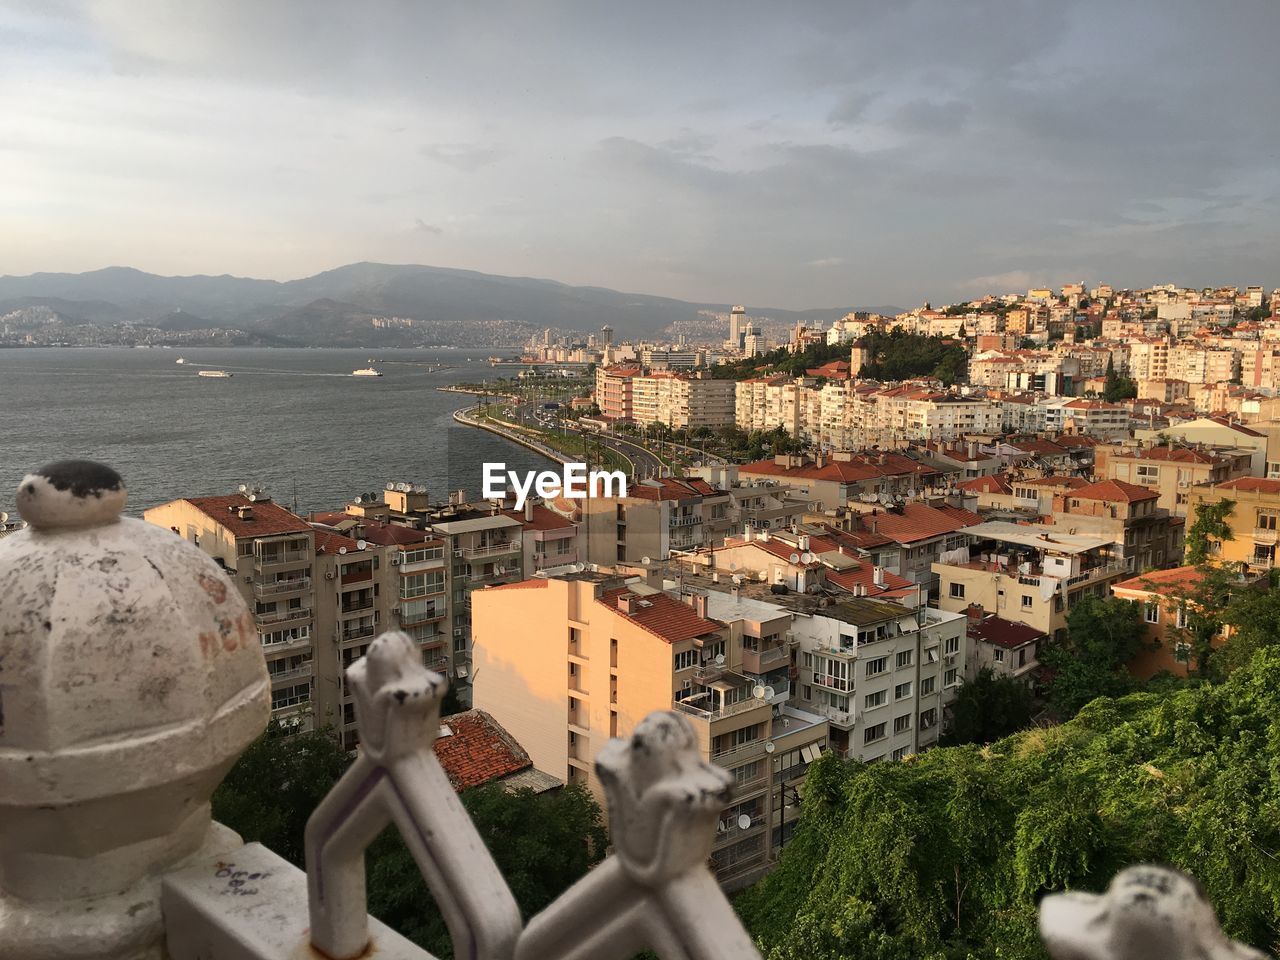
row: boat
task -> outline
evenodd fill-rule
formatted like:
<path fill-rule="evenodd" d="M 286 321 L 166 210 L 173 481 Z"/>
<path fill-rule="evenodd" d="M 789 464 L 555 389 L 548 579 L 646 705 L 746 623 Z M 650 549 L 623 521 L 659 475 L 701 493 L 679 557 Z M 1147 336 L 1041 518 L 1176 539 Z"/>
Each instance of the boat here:
<path fill-rule="evenodd" d="M 175 363 L 180 364 L 185 364 L 186 362 L 184 358 L 180 357 L 176 359 Z"/>
<path fill-rule="evenodd" d="M 384 375 L 371 366 L 366 368 L 358 369 L 352 372 L 351 376 L 356 377 L 380 377 Z"/>
<path fill-rule="evenodd" d="M 197 376 L 209 378 L 229 378 L 233 376 L 232 373 L 222 370 L 200 370 Z"/>

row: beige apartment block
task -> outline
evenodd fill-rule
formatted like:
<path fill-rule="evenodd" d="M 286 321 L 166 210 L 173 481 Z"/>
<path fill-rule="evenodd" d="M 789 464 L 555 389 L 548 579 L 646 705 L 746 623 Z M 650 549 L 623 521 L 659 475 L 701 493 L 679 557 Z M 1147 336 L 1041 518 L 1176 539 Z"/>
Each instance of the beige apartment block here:
<path fill-rule="evenodd" d="M 1158 506 L 1159 493 L 1146 487 L 1118 480 L 1104 480 L 1056 494 L 1053 507 L 1053 523 L 1061 529 L 1108 539 L 1112 543 L 1112 555 L 1124 561 L 1128 569 L 1135 572 L 1174 565 L 1181 561 L 1185 520 L 1171 516 L 1168 511 Z"/>
<path fill-rule="evenodd" d="M 144 511 L 146 521 L 167 528 L 201 549 L 221 566 L 254 613 L 256 628 L 271 679 L 272 719 L 299 730 L 312 729 L 317 642 L 314 633 L 316 605 L 314 530 L 306 521 L 256 492 L 253 499 L 243 494 L 179 499 Z"/>
<path fill-rule="evenodd" d="M 665 477 L 648 479 L 630 484 L 625 497 L 590 497 L 582 501 L 587 562 L 604 565 L 664 560 L 675 550 L 693 550 L 722 538 L 729 529 L 729 494 L 699 479 Z"/>
<path fill-rule="evenodd" d="M 1205 484 L 1214 484 L 1249 474 L 1251 470 L 1252 450 L 1223 451 L 1175 445 L 1171 443 L 1157 446 L 1131 445 L 1100 445 L 1095 452 L 1095 470 L 1100 479 L 1114 479 L 1143 486 L 1159 494 L 1158 506 L 1174 516 L 1186 518 L 1189 514 L 1189 492 L 1192 487 Z"/>
<path fill-rule="evenodd" d="M 1061 528 L 1001 521 L 988 521 L 964 529 L 970 545 L 947 555 L 932 566 L 939 579 L 939 607 L 948 612 L 965 613 L 975 604 L 991 614 L 1035 628 L 1039 632 L 1056 638 L 1066 631 L 1066 617 L 1072 607 L 1086 596 L 1105 596 L 1110 583 L 1131 573 L 1125 561 L 1112 554 L 1115 545 L 1110 537 L 1069 532 Z"/>
<path fill-rule="evenodd" d="M 692 724 L 703 756 L 732 772 L 737 787 L 732 802 L 724 811 L 711 862 L 721 882 L 734 889 L 761 875 L 788 834 L 798 809 L 787 802 L 808 765 L 826 745 L 828 726 L 822 718 L 787 705 L 784 690 L 758 681 L 773 673 L 789 676 L 792 657 L 787 614 L 722 621 L 709 615 L 706 595 L 677 598 L 645 584 L 603 574 L 585 573 L 535 579 L 480 591 L 474 597 L 475 703 L 520 738 L 536 768 L 550 775 L 586 785 L 603 803 L 604 796 L 593 763 L 609 738 L 628 736 L 642 719 L 654 711 L 676 710 Z"/>
<path fill-rule="evenodd" d="M 1192 517 L 1198 505 L 1231 501 L 1233 506 L 1226 519 L 1233 536 L 1229 539 L 1212 538 L 1211 557 L 1214 563 L 1239 565 L 1247 574 L 1265 574 L 1277 565 L 1277 546 L 1280 542 L 1280 479 L 1251 477 L 1244 477 L 1211 486 L 1193 488 L 1188 494 Z"/>

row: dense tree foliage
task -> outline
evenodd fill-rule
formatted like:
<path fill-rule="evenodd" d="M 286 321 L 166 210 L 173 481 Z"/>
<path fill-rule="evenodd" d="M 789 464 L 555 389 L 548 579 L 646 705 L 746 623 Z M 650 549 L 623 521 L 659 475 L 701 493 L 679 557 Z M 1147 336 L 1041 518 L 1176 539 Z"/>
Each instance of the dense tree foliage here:
<path fill-rule="evenodd" d="M 973 680 L 963 684 L 952 707 L 952 722 L 950 730 L 941 740 L 944 745 L 981 744 L 1001 739 L 1028 726 L 1032 718 L 1033 698 L 1024 682 L 1005 676 L 996 676 L 991 669 L 982 669 Z"/>
<path fill-rule="evenodd" d="M 1068 629 L 1064 637 L 1043 642 L 1038 658 L 1052 672 L 1048 697 L 1056 713 L 1063 718 L 1069 718 L 1088 702 L 1099 696 L 1118 696 L 1132 691 L 1136 684 L 1125 667 L 1140 650 L 1144 641 L 1144 630 L 1140 604 L 1117 598 L 1104 599 L 1088 597 L 1076 603 L 1067 617 Z"/>
<path fill-rule="evenodd" d="M 1229 541 L 1234 539 L 1228 519 L 1234 510 L 1235 501 L 1225 499 L 1214 503 L 1197 503 L 1195 510 L 1195 518 L 1187 528 L 1184 539 L 1186 564 L 1197 565 L 1206 563 L 1210 555 L 1213 540 L 1222 541 Z"/>
<path fill-rule="evenodd" d="M 938 379 L 948 386 L 966 378 L 968 357 L 965 347 L 959 342 L 938 337 L 906 333 L 900 328 L 894 328 L 889 334 L 870 330 L 862 341 L 868 348 L 873 359 L 862 368 L 861 376 L 879 380 L 896 381 L 920 377 L 930 377 Z"/>
<path fill-rule="evenodd" d="M 608 843 L 598 804 L 582 785 L 570 785 L 554 793 L 537 795 L 529 791 L 510 792 L 494 784 L 463 792 L 462 801 L 504 876 L 526 918 L 545 907 L 602 857 Z M 303 831 L 310 814 L 351 762 L 348 756 L 325 731 L 286 736 L 274 725 L 247 749 L 212 796 L 213 817 L 237 831 L 247 841 L 259 841 L 300 868 L 304 865 Z M 371 846 L 366 857 L 369 912 L 444 960 L 452 956 L 447 930 L 406 847 L 390 827 Z"/>
<path fill-rule="evenodd" d="M 1223 683 L 1093 701 L 1066 725 L 1021 733 L 988 747 L 940 748 L 902 762 L 858 765 L 825 755 L 807 774 L 801 823 L 775 871 L 738 899 L 737 907 L 770 960 L 849 960 L 930 957 L 1043 958 L 1036 930 L 1036 900 L 1046 892 L 1068 889 L 1100 890 L 1127 864 L 1162 860 L 1193 873 L 1205 886 L 1229 935 L 1274 951 L 1280 920 L 1280 781 L 1273 772 L 1280 743 L 1280 651 L 1271 645 Z"/>

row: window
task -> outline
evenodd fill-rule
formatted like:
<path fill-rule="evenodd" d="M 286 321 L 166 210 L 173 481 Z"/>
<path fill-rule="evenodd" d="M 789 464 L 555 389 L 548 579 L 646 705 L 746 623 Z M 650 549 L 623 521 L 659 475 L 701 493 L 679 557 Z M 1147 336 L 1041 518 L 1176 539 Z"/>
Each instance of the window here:
<path fill-rule="evenodd" d="M 849 690 L 852 685 L 850 674 L 850 661 L 835 658 L 831 658 L 818 655 L 814 659 L 813 683 L 843 691 Z"/>
<path fill-rule="evenodd" d="M 868 744 L 885 737 L 887 724 L 884 722 L 868 727 L 864 731 L 864 744 Z"/>
<path fill-rule="evenodd" d="M 755 779 L 759 775 L 761 766 L 761 761 L 755 761 L 738 767 L 732 771 L 734 775 L 736 784 L 740 786 Z"/>
<path fill-rule="evenodd" d="M 692 649 L 675 653 L 674 658 L 674 670 L 677 672 L 689 669 L 695 666 L 697 662 L 697 651 Z"/>
<path fill-rule="evenodd" d="M 1034 602 L 1033 596 L 1029 595 L 1021 595 L 1021 608 L 1024 610 L 1029 610 L 1033 608 Z"/>
<path fill-rule="evenodd" d="M 1277 530 L 1277 525 L 1278 519 L 1276 514 L 1264 513 L 1260 512 L 1257 519 L 1258 529 L 1272 531 Z"/>
<path fill-rule="evenodd" d="M 866 695 L 864 698 L 864 709 L 873 709 L 884 705 L 887 701 L 887 691 L 881 690 Z"/>
<path fill-rule="evenodd" d="M 922 712 L 921 711 L 919 725 L 921 730 L 929 729 L 936 725 L 936 721 L 937 713 L 936 708 L 931 708 Z"/>
<path fill-rule="evenodd" d="M 899 734 L 910 730 L 912 723 L 912 714 L 908 714 L 894 718 L 894 733 Z"/>
<path fill-rule="evenodd" d="M 908 748 L 904 747 L 901 747 L 893 750 L 890 756 L 893 761 L 903 760 L 908 753 Z"/>
<path fill-rule="evenodd" d="M 1148 602 L 1144 604 L 1144 619 L 1146 623 L 1159 624 L 1159 607 L 1158 603 L 1152 602 Z"/>
<path fill-rule="evenodd" d="M 931 695 L 935 690 L 936 677 L 930 676 L 931 677 L 922 678 L 920 682 L 920 696 L 924 696 Z"/>
<path fill-rule="evenodd" d="M 896 667 L 899 669 L 906 667 L 911 666 L 913 662 L 913 650 L 906 650 L 898 653 L 896 659 Z"/>
<path fill-rule="evenodd" d="M 1002 649 L 996 649 L 993 653 L 994 662 L 999 663 L 1003 663 L 1005 658 L 1005 651 Z"/>
<path fill-rule="evenodd" d="M 950 687 L 956 685 L 958 682 L 958 669 L 953 668 L 946 671 L 944 675 L 944 687 Z"/>
<path fill-rule="evenodd" d="M 1180 604 L 1176 611 L 1176 617 L 1175 624 L 1178 629 L 1185 629 L 1188 621 L 1186 604 Z"/>
<path fill-rule="evenodd" d="M 949 588 L 951 598 L 958 599 L 963 599 L 965 596 L 965 586 L 963 583 L 955 582 L 951 582 Z"/>
<path fill-rule="evenodd" d="M 959 636 L 946 638 L 944 648 L 945 654 L 949 655 L 958 653 L 959 647 Z"/>
<path fill-rule="evenodd" d="M 901 700 L 910 696 L 912 691 L 912 684 L 910 680 L 896 685 L 894 693 L 896 700 Z"/>
<path fill-rule="evenodd" d="M 310 685 L 306 683 L 272 691 L 272 710 L 310 702 Z"/>
<path fill-rule="evenodd" d="M 720 640 L 713 643 L 706 644 L 702 650 L 702 662 L 714 661 L 716 657 L 725 655 L 726 651 L 726 644 L 724 640 Z"/>
<path fill-rule="evenodd" d="M 833 691 L 827 690 L 819 690 L 817 700 L 819 704 L 830 707 L 835 710 L 843 712 L 848 712 L 849 706 L 849 699 L 847 695 L 839 694 Z"/>
<path fill-rule="evenodd" d="M 1027 654 L 1027 650 L 1025 648 L 1018 650 L 1018 667 L 1020 668 L 1026 665 Z"/>
<path fill-rule="evenodd" d="M 802 698 L 807 701 L 812 701 L 813 697 L 811 685 L 806 684 L 802 686 Z"/>
<path fill-rule="evenodd" d="M 888 656 L 882 656 L 866 662 L 864 675 L 867 677 L 875 676 L 886 671 L 888 667 Z"/>
<path fill-rule="evenodd" d="M 812 669 L 814 661 L 813 658 L 813 654 L 809 652 L 805 652 L 803 655 L 803 666 L 807 669 Z"/>

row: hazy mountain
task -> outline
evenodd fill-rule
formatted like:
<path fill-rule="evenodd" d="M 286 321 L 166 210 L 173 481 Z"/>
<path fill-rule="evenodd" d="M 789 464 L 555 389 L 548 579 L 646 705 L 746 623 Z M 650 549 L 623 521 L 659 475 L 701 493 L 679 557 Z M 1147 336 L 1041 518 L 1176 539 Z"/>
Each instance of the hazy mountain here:
<path fill-rule="evenodd" d="M 407 341 L 410 335 L 371 327 L 371 317 L 396 315 L 431 325 L 515 322 L 534 328 L 551 327 L 591 330 L 610 324 L 621 338 L 650 335 L 674 321 L 695 319 L 699 309 L 728 310 L 728 304 L 697 303 L 595 287 L 576 287 L 545 279 L 498 276 L 471 271 L 415 265 L 356 263 L 288 282 L 226 276 L 163 277 L 120 266 L 78 274 L 40 273 L 22 277 L 0 276 L 0 304 L 45 305 L 78 322 L 163 324 L 166 329 L 193 329 L 186 324 L 233 327 L 313 344 L 395 344 Z M 827 322 L 851 310 L 848 306 L 798 311 L 748 305 L 748 312 L 788 322 Z M 880 312 L 898 312 L 893 307 L 863 307 Z"/>

